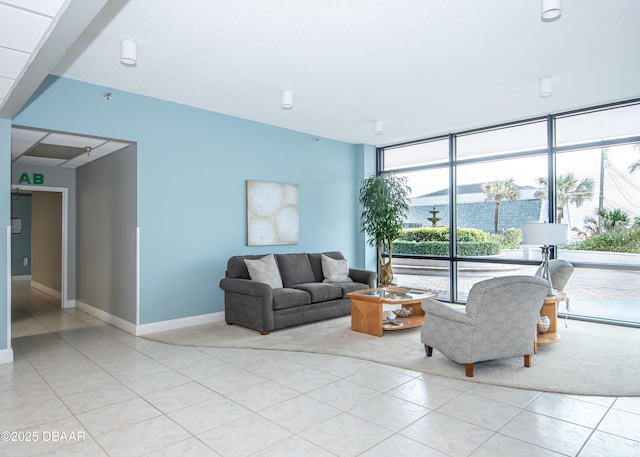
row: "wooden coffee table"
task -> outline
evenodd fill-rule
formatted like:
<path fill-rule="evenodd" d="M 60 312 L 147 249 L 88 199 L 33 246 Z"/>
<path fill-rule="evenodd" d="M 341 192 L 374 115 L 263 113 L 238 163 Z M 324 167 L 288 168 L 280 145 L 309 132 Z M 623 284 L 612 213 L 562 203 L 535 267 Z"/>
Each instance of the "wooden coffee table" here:
<path fill-rule="evenodd" d="M 429 290 L 411 289 L 405 294 L 393 294 L 382 288 L 374 288 L 352 292 L 347 295 L 351 300 L 351 326 L 352 330 L 376 336 L 382 336 L 384 330 L 402 330 L 422 326 L 424 322 L 424 312 L 421 305 L 423 300 L 429 298 L 433 298 L 437 295 Z M 399 307 L 411 309 L 411 315 L 404 318 L 396 318 L 401 321 L 402 325 L 383 324 L 383 304 L 396 305 L 395 310 Z"/>

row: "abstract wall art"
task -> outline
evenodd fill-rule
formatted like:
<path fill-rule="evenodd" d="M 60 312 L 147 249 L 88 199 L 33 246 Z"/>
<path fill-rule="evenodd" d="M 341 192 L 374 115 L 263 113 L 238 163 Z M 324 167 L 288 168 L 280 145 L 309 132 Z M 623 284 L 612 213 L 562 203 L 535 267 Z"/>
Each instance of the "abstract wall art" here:
<path fill-rule="evenodd" d="M 298 185 L 247 180 L 247 242 L 248 246 L 271 245 L 289 245 L 298 244 L 299 230 Z"/>

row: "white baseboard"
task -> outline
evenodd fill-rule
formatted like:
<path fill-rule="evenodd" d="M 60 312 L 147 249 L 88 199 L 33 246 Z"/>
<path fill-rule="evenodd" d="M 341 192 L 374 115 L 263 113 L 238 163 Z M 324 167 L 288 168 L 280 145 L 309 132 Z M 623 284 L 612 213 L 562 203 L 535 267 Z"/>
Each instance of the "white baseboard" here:
<path fill-rule="evenodd" d="M 145 324 L 136 325 L 123 319 L 112 315 L 102 310 L 78 300 L 73 300 L 74 306 L 96 318 L 112 325 L 135 336 L 140 336 L 163 331 L 171 330 L 214 322 L 224 320 L 224 311 L 219 312 L 162 321 Z"/>
<path fill-rule="evenodd" d="M 133 335 L 136 335 L 136 328 L 135 324 L 113 315 L 105 311 L 85 303 L 79 300 L 74 300 L 75 307 L 84 312 L 96 318 L 114 326 L 124 331 Z"/>
<path fill-rule="evenodd" d="M 13 350 L 11 349 L 1 349 L 0 352 L 0 364 L 12 363 L 14 361 Z"/>
<path fill-rule="evenodd" d="M 31 280 L 33 276 L 29 275 L 15 275 L 11 277 L 12 280 L 17 281 L 24 281 Z"/>
<path fill-rule="evenodd" d="M 205 324 L 224 320 L 224 311 L 213 313 L 174 319 L 145 324 L 138 325 L 136 335 L 139 336 L 165 331 Z"/>
<path fill-rule="evenodd" d="M 31 286 L 36 289 L 58 299 L 62 298 L 61 292 L 38 282 L 32 280 L 31 282 Z"/>

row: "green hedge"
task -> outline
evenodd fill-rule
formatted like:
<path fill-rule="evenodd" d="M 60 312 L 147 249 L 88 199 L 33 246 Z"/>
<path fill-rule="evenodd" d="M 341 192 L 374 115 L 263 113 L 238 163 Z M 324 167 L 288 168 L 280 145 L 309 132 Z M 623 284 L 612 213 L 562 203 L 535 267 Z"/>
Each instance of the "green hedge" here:
<path fill-rule="evenodd" d="M 422 255 L 431 255 L 444 256 L 449 255 L 449 241 L 411 241 L 397 240 L 392 243 L 392 249 L 395 254 Z M 495 241 L 460 241 L 457 243 L 458 255 L 463 256 L 481 256 L 496 255 L 501 252 L 501 244 Z"/>
<path fill-rule="evenodd" d="M 510 228 L 498 234 L 491 234 L 489 239 L 499 242 L 503 249 L 518 249 L 520 246 L 522 238 L 522 233 L 521 229 L 515 228 Z"/>
<path fill-rule="evenodd" d="M 423 242 L 430 241 L 449 241 L 449 227 L 437 227 L 427 227 L 404 229 L 400 240 L 407 241 Z M 484 242 L 489 240 L 489 235 L 483 230 L 471 228 L 458 228 L 457 233 L 457 239 L 458 243 L 463 242 Z"/>
<path fill-rule="evenodd" d="M 599 235 L 591 236 L 584 240 L 568 245 L 567 249 L 580 250 L 614 252 L 633 253 L 640 254 L 640 228 L 631 228 L 633 229 L 607 231 Z"/>

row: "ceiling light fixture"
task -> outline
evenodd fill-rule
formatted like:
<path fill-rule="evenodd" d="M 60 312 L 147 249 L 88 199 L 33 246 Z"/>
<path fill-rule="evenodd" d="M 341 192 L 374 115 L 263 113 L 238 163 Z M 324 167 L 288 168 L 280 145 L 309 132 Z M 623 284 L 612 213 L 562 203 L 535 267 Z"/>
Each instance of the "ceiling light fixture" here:
<path fill-rule="evenodd" d="M 373 133 L 376 135 L 381 135 L 383 132 L 383 122 L 379 120 L 375 120 L 374 122 Z"/>
<path fill-rule="evenodd" d="M 136 42 L 128 39 L 123 39 L 121 42 L 121 63 L 128 66 L 135 66 L 137 63 L 137 51 Z"/>
<path fill-rule="evenodd" d="M 561 0 L 541 0 L 542 13 L 541 14 L 543 22 L 552 22 L 559 19 L 561 16 L 562 11 L 561 6 Z"/>
<path fill-rule="evenodd" d="M 282 101 L 281 105 L 282 109 L 289 110 L 293 109 L 293 95 L 292 91 L 287 90 L 283 90 L 282 93 Z"/>
<path fill-rule="evenodd" d="M 539 94 L 540 98 L 547 98 L 552 96 L 552 78 L 550 77 L 544 77 L 540 79 L 539 84 Z"/>

